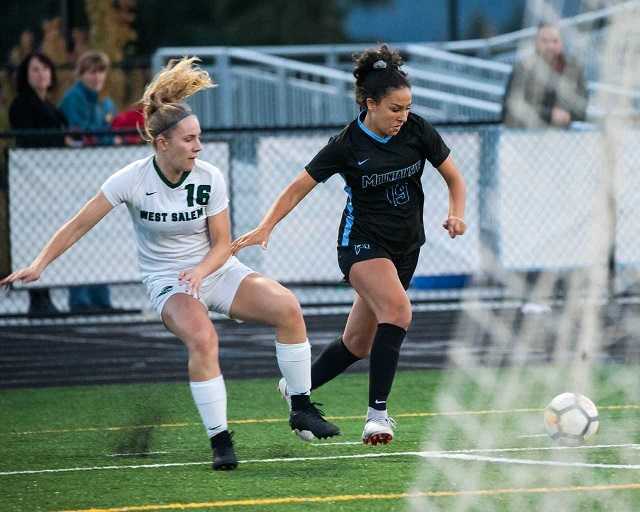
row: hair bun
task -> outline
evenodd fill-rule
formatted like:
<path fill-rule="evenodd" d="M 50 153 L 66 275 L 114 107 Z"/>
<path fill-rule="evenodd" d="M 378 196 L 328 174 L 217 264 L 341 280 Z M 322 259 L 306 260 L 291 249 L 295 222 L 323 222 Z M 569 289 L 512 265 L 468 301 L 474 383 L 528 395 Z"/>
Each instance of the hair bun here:
<path fill-rule="evenodd" d="M 387 64 L 384 60 L 380 59 L 373 63 L 373 66 L 372 66 L 374 70 L 380 70 L 385 69 L 387 68 Z"/>

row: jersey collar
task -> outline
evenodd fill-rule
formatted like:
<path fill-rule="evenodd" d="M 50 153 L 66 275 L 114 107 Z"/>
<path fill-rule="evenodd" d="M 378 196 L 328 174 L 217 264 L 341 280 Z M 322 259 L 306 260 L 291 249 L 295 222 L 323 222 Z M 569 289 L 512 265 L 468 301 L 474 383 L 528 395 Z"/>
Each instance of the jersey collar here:
<path fill-rule="evenodd" d="M 190 173 L 190 171 L 184 171 L 180 179 L 177 183 L 173 183 L 166 178 L 166 177 L 158 166 L 154 155 L 152 159 L 154 168 L 157 174 L 163 183 L 169 187 L 173 189 L 178 187 L 186 180 Z"/>
<path fill-rule="evenodd" d="M 386 143 L 393 137 L 390 135 L 383 137 L 368 128 L 364 123 L 364 117 L 366 116 L 367 110 L 365 109 L 358 115 L 357 120 L 358 125 L 368 136 L 381 143 Z"/>

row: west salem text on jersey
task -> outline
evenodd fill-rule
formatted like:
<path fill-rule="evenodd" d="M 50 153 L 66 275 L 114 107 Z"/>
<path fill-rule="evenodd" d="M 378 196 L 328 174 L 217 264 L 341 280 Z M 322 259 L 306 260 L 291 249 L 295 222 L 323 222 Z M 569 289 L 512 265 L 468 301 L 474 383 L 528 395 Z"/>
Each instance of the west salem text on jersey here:
<path fill-rule="evenodd" d="M 363 123 L 367 111 L 362 111 L 358 117 L 331 140 L 312 160 L 306 167 L 307 172 L 318 182 L 323 182 L 335 174 L 339 174 L 344 178 L 347 198 L 338 233 L 338 245 L 344 247 L 356 244 L 372 242 L 379 245 L 392 254 L 405 254 L 419 248 L 425 241 L 423 218 L 424 195 L 421 182 L 421 177 L 427 160 L 434 168 L 440 166 L 449 155 L 450 151 L 438 132 L 424 119 L 411 113 L 399 132 L 394 137 L 382 137 L 368 129 Z"/>
<path fill-rule="evenodd" d="M 153 222 L 183 222 L 197 219 L 205 215 L 205 211 L 204 208 L 200 208 L 190 211 L 168 213 L 170 212 L 154 212 L 142 210 L 140 212 L 140 218 L 143 220 L 147 220 Z"/>
<path fill-rule="evenodd" d="M 198 159 L 192 171 L 185 171 L 178 183 L 169 182 L 157 165 L 152 156 L 132 163 L 117 172 L 106 181 L 101 189 L 108 201 L 114 206 L 123 203 L 127 205 L 135 230 L 140 268 L 143 278 L 153 274 L 173 274 L 195 266 L 200 263 L 210 248 L 207 218 L 225 210 L 228 205 L 226 186 L 221 172 L 215 167 Z"/>

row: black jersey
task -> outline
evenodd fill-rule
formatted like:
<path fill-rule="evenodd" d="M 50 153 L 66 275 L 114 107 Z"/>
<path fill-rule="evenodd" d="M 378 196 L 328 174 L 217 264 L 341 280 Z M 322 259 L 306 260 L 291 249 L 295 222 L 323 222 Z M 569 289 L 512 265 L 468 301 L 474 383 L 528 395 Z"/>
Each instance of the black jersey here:
<path fill-rule="evenodd" d="M 327 144 L 305 168 L 315 181 L 323 182 L 336 173 L 340 173 L 346 182 L 345 191 L 348 197 L 338 232 L 338 246 L 347 246 L 360 243 L 374 242 L 393 254 L 407 253 L 420 247 L 425 241 L 423 218 L 424 195 L 420 179 L 427 159 L 435 168 L 443 163 L 450 151 L 435 128 L 420 116 L 410 113 L 407 121 L 395 136 L 382 137 L 368 129 L 363 122 L 367 111 L 362 111 L 359 116 L 337 135 L 331 138 Z"/>

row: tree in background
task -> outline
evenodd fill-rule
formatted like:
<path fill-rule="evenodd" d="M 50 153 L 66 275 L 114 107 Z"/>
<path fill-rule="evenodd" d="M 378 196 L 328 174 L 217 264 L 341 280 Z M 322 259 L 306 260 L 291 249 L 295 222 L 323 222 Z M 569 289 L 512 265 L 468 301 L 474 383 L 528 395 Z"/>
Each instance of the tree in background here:
<path fill-rule="evenodd" d="M 105 91 L 118 105 L 119 110 L 129 105 L 141 92 L 140 79 L 144 84 L 144 76 L 135 77 L 131 70 L 125 71 L 122 66 L 124 62 L 127 48 L 137 40 L 138 36 L 133 24 L 136 18 L 136 0 L 85 0 L 86 13 L 89 24 L 89 46 L 93 49 L 104 51 L 115 65 L 108 75 Z"/>
<path fill-rule="evenodd" d="M 241 1 L 233 0 L 191 0 L 187 2 L 176 2 L 172 0 L 139 0 L 137 26 L 141 36 L 138 42 L 138 53 L 150 55 L 159 47 L 165 46 L 234 45 L 277 45 L 345 42 L 345 35 L 342 27 L 344 11 L 341 0 L 309 0 L 292 2 L 287 0 L 245 0 Z M 166 13 L 170 13 L 172 20 L 180 20 L 180 23 L 167 23 Z"/>
<path fill-rule="evenodd" d="M 136 0 L 85 0 L 86 12 L 90 27 L 89 32 L 89 43 L 91 47 L 105 52 L 114 64 L 124 61 L 125 47 L 137 39 L 137 33 L 133 26 L 136 16 Z"/>
<path fill-rule="evenodd" d="M 35 35 L 32 30 L 23 30 L 20 36 L 18 44 L 11 49 L 9 53 L 9 63 L 16 68 L 28 54 L 32 53 L 35 49 Z"/>
<path fill-rule="evenodd" d="M 57 66 L 68 63 L 68 55 L 65 38 L 62 32 L 62 19 L 58 16 L 51 19 L 45 19 L 42 23 L 42 32 L 43 34 L 41 46 L 41 51 L 47 55 Z"/>

